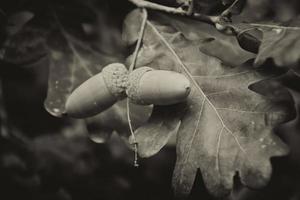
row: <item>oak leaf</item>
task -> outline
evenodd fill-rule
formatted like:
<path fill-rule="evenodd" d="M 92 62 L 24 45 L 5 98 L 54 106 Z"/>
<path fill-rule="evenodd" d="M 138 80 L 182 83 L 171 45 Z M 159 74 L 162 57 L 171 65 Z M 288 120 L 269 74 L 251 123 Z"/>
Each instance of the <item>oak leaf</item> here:
<path fill-rule="evenodd" d="M 187 37 L 179 26 L 174 26 L 174 20 L 179 20 L 160 14 L 151 13 L 146 28 L 142 47 L 137 58 L 137 67 L 148 66 L 157 69 L 172 70 L 185 74 L 191 81 L 193 86 L 189 97 L 186 102 L 174 106 L 168 110 L 169 114 L 162 117 L 154 113 L 149 124 L 141 127 L 136 131 L 139 147 L 143 146 L 148 148 L 139 148 L 140 154 L 149 156 L 153 154 L 165 144 L 159 140 L 166 138 L 166 134 L 174 134 L 174 127 L 178 126 L 177 137 L 177 159 L 173 177 L 173 186 L 176 194 L 183 197 L 189 194 L 193 185 L 198 169 L 200 170 L 206 186 L 211 193 L 217 196 L 221 196 L 229 193 L 233 186 L 233 177 L 238 174 L 243 184 L 255 188 L 265 186 L 270 178 L 272 169 L 270 161 L 270 157 L 286 155 L 287 147 L 274 133 L 274 127 L 285 120 L 287 115 L 287 108 L 279 102 L 273 102 L 269 99 L 249 89 L 252 84 L 272 76 L 272 74 L 256 70 L 247 62 L 243 65 L 235 67 L 224 65 L 220 59 L 206 54 L 199 50 L 205 38 L 201 38 L 201 29 L 197 37 Z M 138 24 L 142 14 L 136 10 L 129 14 L 126 20 L 126 24 Z M 125 26 L 123 34 L 134 35 L 130 28 Z M 222 44 L 218 48 L 228 51 Z M 158 107 L 154 106 L 154 110 L 165 109 Z M 144 137 L 155 138 L 156 142 Z M 162 130 L 161 136 L 155 132 Z M 190 21 L 190 25 L 194 25 L 195 22 Z M 128 63 L 133 58 L 129 56 Z M 130 37 L 128 41 L 134 41 Z"/>
<path fill-rule="evenodd" d="M 299 64 L 300 58 L 300 54 L 299 50 L 300 44 L 300 28 L 299 17 L 298 17 L 286 26 L 279 26 L 275 25 L 275 26 L 271 25 L 267 27 L 260 27 L 263 33 L 263 37 L 261 46 L 260 46 L 258 54 L 255 61 L 256 65 L 260 65 L 264 63 L 268 59 L 272 59 L 277 66 L 284 67 L 294 67 Z"/>

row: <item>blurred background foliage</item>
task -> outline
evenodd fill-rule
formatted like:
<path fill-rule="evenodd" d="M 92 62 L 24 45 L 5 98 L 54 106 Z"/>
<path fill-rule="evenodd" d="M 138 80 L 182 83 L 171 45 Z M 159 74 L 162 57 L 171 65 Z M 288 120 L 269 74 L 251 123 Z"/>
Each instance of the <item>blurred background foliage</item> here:
<path fill-rule="evenodd" d="M 109 200 L 128 199 L 163 200 L 172 199 L 171 180 L 175 159 L 175 147 L 170 145 L 152 158 L 141 160 L 139 168 L 133 168 L 133 154 L 115 133 L 107 143 L 95 143 L 88 134 L 84 121 L 53 117 L 44 109 L 44 101 L 47 95 L 49 68 L 49 60 L 45 56 L 48 49 L 44 42 L 54 24 L 52 13 L 54 9 L 61 22 L 72 36 L 91 45 L 96 51 L 110 58 L 121 60 L 130 54 L 131 50 L 127 50 L 122 42 L 121 37 L 122 24 L 126 14 L 134 8 L 129 2 L 116 0 L 0 0 L 0 38 L 1 46 L 6 48 L 5 56 L 1 47 L 0 76 L 1 81 L 0 108 L 1 115 L 0 156 L 0 199 L 7 200 L 19 199 L 48 200 L 92 200 L 105 199 Z M 282 138 L 294 149 L 292 155 L 287 157 L 272 159 L 274 171 L 270 184 L 262 190 L 253 190 L 242 186 L 238 181 L 229 199 L 243 200 L 254 199 L 284 199 L 293 200 L 300 199 L 300 187 L 299 166 L 300 162 L 299 133 L 300 127 L 294 124 L 289 124 L 279 131 Z M 273 20 L 279 22 L 286 22 L 296 17 L 300 11 L 300 2 L 296 0 L 248 0 L 245 9 L 236 20 L 253 22 Z M 189 199 L 214 199 L 207 191 L 199 174 Z M 198 0 L 198 6 L 203 13 L 213 14 L 224 9 L 224 5 L 219 1 Z M 88 127 L 91 132 L 112 132 L 113 119 L 107 118 L 107 124 L 100 127 L 94 124 L 92 119 Z M 299 87 L 292 84 L 290 79 L 282 79 L 285 85 L 294 91 L 299 91 Z M 179 4 L 174 0 L 157 1 L 162 4 L 174 6 Z M 300 101 L 299 95 L 295 92 L 296 100 Z M 26 22 L 31 25 L 25 27 Z"/>

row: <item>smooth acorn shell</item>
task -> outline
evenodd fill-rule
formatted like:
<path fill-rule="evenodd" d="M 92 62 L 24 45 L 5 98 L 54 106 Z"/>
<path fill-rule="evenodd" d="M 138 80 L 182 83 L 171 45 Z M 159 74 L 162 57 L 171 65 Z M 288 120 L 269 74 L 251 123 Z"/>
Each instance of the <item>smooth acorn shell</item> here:
<path fill-rule="evenodd" d="M 128 87 L 126 91 L 129 98 L 135 103 L 143 105 L 147 105 L 151 104 L 158 105 L 168 105 L 175 104 L 180 102 L 185 101 L 189 94 L 191 89 L 190 85 L 190 81 L 182 74 L 173 71 L 159 70 L 154 70 L 148 67 L 142 67 L 135 70 L 129 75 L 128 82 Z"/>
<path fill-rule="evenodd" d="M 92 77 L 86 81 L 73 91 L 69 97 L 66 103 L 66 113 L 69 117 L 78 118 L 83 118 L 90 117 L 99 113 L 105 110 L 110 107 L 120 99 L 125 98 L 125 87 L 127 83 L 127 70 L 124 65 L 118 63 L 114 63 L 104 68 L 102 72 Z"/>

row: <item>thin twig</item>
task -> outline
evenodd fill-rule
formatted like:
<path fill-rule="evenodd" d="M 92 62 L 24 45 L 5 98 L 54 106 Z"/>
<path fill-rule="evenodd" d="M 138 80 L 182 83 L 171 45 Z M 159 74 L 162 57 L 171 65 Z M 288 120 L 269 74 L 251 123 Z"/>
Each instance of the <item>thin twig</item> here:
<path fill-rule="evenodd" d="M 139 51 L 141 45 L 145 30 L 147 20 L 148 16 L 147 11 L 145 8 L 142 9 L 143 13 L 143 19 L 140 30 L 138 39 L 135 50 L 133 55 L 133 59 L 131 64 L 129 68 L 129 73 L 131 73 L 135 67 Z M 130 114 L 130 107 L 129 100 L 127 97 L 127 118 L 129 127 L 131 134 L 133 140 L 135 157 L 134 158 L 134 166 L 137 167 L 139 166 L 138 161 L 138 144 L 136 140 L 134 132 L 131 121 Z"/>
<path fill-rule="evenodd" d="M 220 21 L 220 17 L 218 16 L 211 16 L 199 13 L 192 13 L 194 14 L 190 16 L 186 16 L 192 19 L 194 19 L 200 21 L 205 22 L 209 24 L 213 24 L 213 25 L 219 22 Z"/>
<path fill-rule="evenodd" d="M 222 12 L 221 16 L 225 17 L 226 16 L 227 16 L 231 13 L 233 8 L 239 1 L 240 0 L 235 0 L 227 9 Z"/>
<path fill-rule="evenodd" d="M 199 13 L 189 13 L 191 12 L 190 10 L 186 11 L 179 7 L 179 8 L 170 7 L 161 5 L 156 3 L 149 2 L 145 0 L 127 0 L 134 4 L 138 7 L 140 8 L 144 8 L 154 10 L 176 15 L 185 16 L 192 19 L 205 22 L 210 24 L 214 24 L 218 22 L 220 18 L 218 17 L 220 16 L 211 16 Z"/>
<path fill-rule="evenodd" d="M 137 6 L 136 7 L 149 9 L 163 12 L 182 16 L 207 23 L 213 25 L 220 24 L 224 26 L 224 30 L 230 29 L 234 32 L 237 32 L 233 29 L 237 29 L 231 25 L 227 23 L 229 21 L 226 21 L 227 17 L 232 11 L 233 7 L 239 2 L 239 0 L 235 0 L 231 5 L 218 16 L 212 16 L 199 13 L 193 11 L 192 14 L 190 9 L 186 10 L 188 11 L 182 9 L 181 7 L 177 8 L 171 7 L 166 6 L 155 3 L 150 2 L 146 0 L 127 0 L 129 1 Z M 289 27 L 273 25 L 249 23 L 249 25 L 250 25 L 258 27 L 275 28 L 279 29 L 296 30 L 300 30 L 300 27 Z M 228 34 L 231 35 L 233 34 Z"/>
<path fill-rule="evenodd" d="M 187 12 L 181 8 L 176 8 L 165 6 L 155 3 L 150 2 L 145 0 L 128 0 L 131 2 L 137 6 L 137 7 L 141 8 L 145 8 L 154 10 L 161 11 L 172 14 L 181 15 L 187 15 Z"/>

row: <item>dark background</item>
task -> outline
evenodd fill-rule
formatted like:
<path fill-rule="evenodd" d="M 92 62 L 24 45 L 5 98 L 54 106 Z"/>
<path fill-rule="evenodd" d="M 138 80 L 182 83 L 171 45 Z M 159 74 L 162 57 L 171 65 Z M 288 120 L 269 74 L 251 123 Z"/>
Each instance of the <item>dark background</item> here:
<path fill-rule="evenodd" d="M 106 144 L 96 144 L 89 137 L 82 121 L 76 120 L 56 118 L 47 113 L 43 105 L 47 91 L 48 65 L 35 64 L 41 60 L 35 60 L 38 50 L 32 48 L 24 57 L 20 56 L 10 60 L 4 60 L 0 61 L 1 89 L 1 105 L 0 172 L 0 199 L 7 200 L 19 199 L 48 200 L 96 200 L 143 199 L 148 200 L 173 199 L 171 184 L 172 173 L 175 162 L 175 146 L 165 147 L 158 155 L 148 159 L 141 159 L 139 168 L 133 168 L 133 154 L 116 135 Z M 43 28 L 51 25 L 48 14 L 49 9 L 57 8 L 70 30 L 75 30 L 78 22 L 95 22 L 95 15 L 91 14 L 84 6 L 86 1 L 14 0 L 0 0 L 1 46 L 6 42 L 8 35 L 5 29 L 8 25 L 8 18 L 15 13 L 26 10 L 34 13 L 36 18 L 34 22 L 37 26 Z M 300 199 L 299 159 L 298 151 L 291 156 L 272 159 L 274 171 L 270 184 L 262 190 L 255 190 L 243 187 L 236 179 L 235 189 L 229 198 L 241 200 L 248 199 L 284 199 L 293 200 Z M 249 0 L 243 13 L 245 19 L 256 21 L 272 18 L 284 22 L 297 16 L 300 10 L 298 1 Z M 121 33 L 122 23 L 126 14 L 134 8 L 131 4 L 124 0 L 91 1 L 101 14 L 103 26 L 100 36 L 91 35 L 90 37 L 106 38 L 114 32 Z M 196 180 L 194 188 L 189 199 L 216 199 L 209 195 L 201 179 L 201 174 L 199 173 Z M 125 49 L 117 38 L 109 38 L 111 46 L 103 46 L 108 53 L 120 53 L 126 56 L 131 52 Z M 295 140 L 294 145 L 297 146 L 299 128 L 288 127 L 281 131 L 282 140 Z M 213 13 L 224 8 L 218 1 L 212 1 L 211 6 L 205 8 L 202 12 Z M 174 1 L 166 0 L 162 3 L 169 5 L 176 5 Z M 208 1 L 200 1 L 202 5 L 206 5 Z M 20 38 L 21 42 L 27 38 Z"/>

